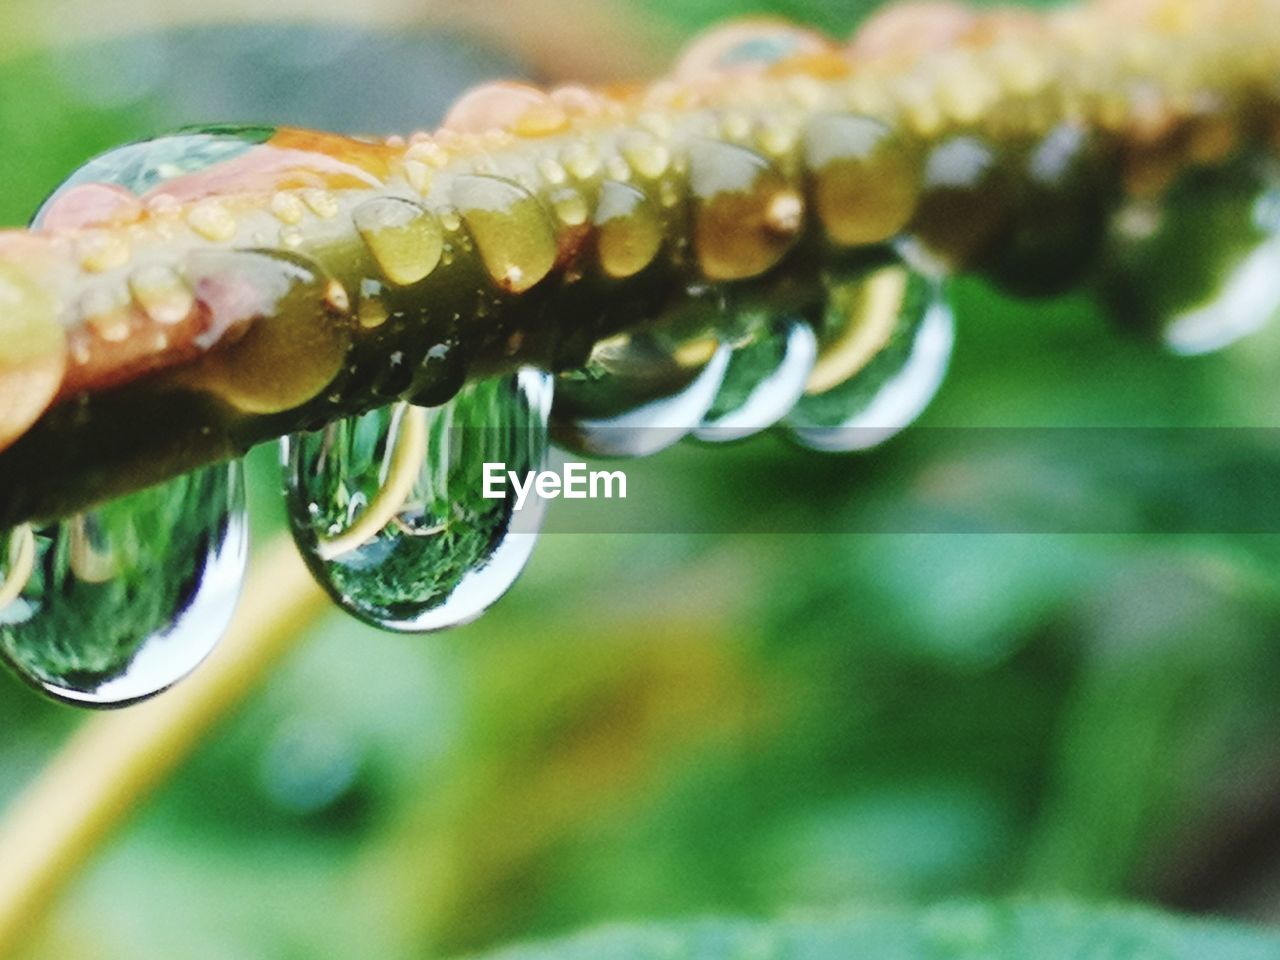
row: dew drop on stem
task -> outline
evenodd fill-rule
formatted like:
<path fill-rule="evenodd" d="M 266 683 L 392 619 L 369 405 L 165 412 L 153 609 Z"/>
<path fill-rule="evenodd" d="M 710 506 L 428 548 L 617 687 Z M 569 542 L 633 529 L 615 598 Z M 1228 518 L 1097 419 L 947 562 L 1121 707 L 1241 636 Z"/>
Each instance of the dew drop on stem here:
<path fill-rule="evenodd" d="M 441 406 L 424 407 L 404 402 L 330 424 L 319 431 L 286 437 L 282 446 L 288 514 L 296 542 L 319 582 L 346 611 L 383 629 L 422 633 L 462 624 L 476 618 L 510 588 L 529 560 L 546 504 L 532 494 L 519 510 L 508 486 L 505 498 L 484 497 L 484 463 L 500 463 L 522 478 L 546 465 L 553 377 L 526 368 L 516 374 L 473 383 Z"/>

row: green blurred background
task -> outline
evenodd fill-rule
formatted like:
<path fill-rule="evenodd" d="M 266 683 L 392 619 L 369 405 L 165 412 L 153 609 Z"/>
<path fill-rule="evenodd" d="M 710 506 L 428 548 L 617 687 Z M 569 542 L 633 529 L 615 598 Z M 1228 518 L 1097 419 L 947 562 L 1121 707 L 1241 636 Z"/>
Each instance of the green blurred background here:
<path fill-rule="evenodd" d="M 688 445 L 628 466 L 632 487 L 674 513 L 712 514 L 713 534 L 549 534 L 514 592 L 474 626 L 420 639 L 378 634 L 333 611 L 131 820 L 62 898 L 27 954 L 34 958 L 407 958 L 469 953 L 604 923 L 1043 892 L 1280 922 L 1280 597 L 1274 574 L 1280 548 L 1272 534 L 853 534 L 828 532 L 830 517 L 907 501 L 931 481 L 929 444 L 910 430 L 881 452 L 829 460 L 802 453 L 772 435 L 726 451 Z M 384 133 L 434 124 L 453 95 L 486 77 L 524 75 L 543 81 L 660 68 L 683 37 L 730 13 L 774 9 L 844 35 L 873 4 L 786 0 L 744 6 L 734 0 L 437 4 L 285 5 L 278 24 L 247 4 L 208 2 L 189 12 L 124 1 L 94 5 L 6 2 L 0 17 L 0 223 L 21 224 L 59 180 L 98 150 L 187 123 L 245 119 Z M 952 374 L 923 422 L 938 427 L 1272 426 L 1280 403 L 1280 331 L 1269 330 L 1211 358 L 1178 360 L 1109 328 L 1083 299 L 1016 305 L 969 280 L 959 284 L 959 339 Z M 83 719 L 0 674 L 0 803 L 13 797 Z M 1020 473 L 1028 493 L 1073 515 L 1107 507 L 1113 492 L 1083 464 L 1038 474 L 1015 462 L 970 462 L 963 482 L 976 489 Z M 733 533 L 743 504 L 716 493 L 734 470 L 772 477 L 792 534 Z M 255 452 L 252 478 L 257 543 L 282 531 L 274 451 Z M 1211 503 L 1218 489 L 1171 473 L 1178 495 Z"/>

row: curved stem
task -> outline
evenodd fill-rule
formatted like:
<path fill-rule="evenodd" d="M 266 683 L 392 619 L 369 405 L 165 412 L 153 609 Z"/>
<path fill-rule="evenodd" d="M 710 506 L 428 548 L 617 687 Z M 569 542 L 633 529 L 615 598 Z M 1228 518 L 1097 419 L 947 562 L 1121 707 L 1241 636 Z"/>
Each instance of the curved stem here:
<path fill-rule="evenodd" d="M 374 539 L 386 526 L 394 521 L 411 495 L 426 460 L 429 434 L 427 409 L 405 403 L 400 413 L 400 423 L 392 441 L 393 447 L 387 476 L 377 494 L 356 522 L 341 535 L 320 540 L 315 553 L 323 560 L 332 560 L 356 549 Z"/>
<path fill-rule="evenodd" d="M 7 572 L 0 582 L 0 610 L 18 598 L 26 586 L 34 569 L 35 551 L 34 531 L 29 524 L 23 524 L 12 531 L 11 538 L 8 549 L 9 555 Z"/>
<path fill-rule="evenodd" d="M 292 646 L 308 624 L 328 608 L 324 593 L 313 581 L 291 542 L 285 536 L 260 553 L 251 564 L 246 588 L 229 632 L 208 662 L 173 695 L 165 695 L 127 711 L 97 715 L 84 724 L 0 819 L 0 956 L 11 956 L 22 939 L 32 931 L 61 890 L 121 823 L 184 761 L 208 730 L 243 700 L 269 670 Z"/>

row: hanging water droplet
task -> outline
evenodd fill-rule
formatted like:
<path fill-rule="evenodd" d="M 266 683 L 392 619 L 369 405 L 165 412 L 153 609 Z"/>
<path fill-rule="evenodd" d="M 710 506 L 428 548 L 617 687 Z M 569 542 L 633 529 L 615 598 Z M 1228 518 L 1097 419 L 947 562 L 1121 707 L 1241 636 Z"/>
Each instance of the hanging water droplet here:
<path fill-rule="evenodd" d="M 1247 157 L 1226 166 L 1188 171 L 1158 200 L 1133 200 L 1116 214 L 1100 262 L 1098 289 L 1104 304 L 1119 323 L 1160 338 L 1171 351 L 1187 356 L 1218 350 L 1261 328 L 1280 312 L 1280 177 L 1272 162 Z"/>
<path fill-rule="evenodd" d="M 900 252 L 916 267 L 937 274 L 967 267 L 993 247 L 1008 223 L 1012 187 L 993 143 L 973 134 L 960 134 L 941 141 L 933 147 L 925 160 L 920 197 L 909 228 L 910 236 L 900 242 Z"/>
<path fill-rule="evenodd" d="M 546 503 L 532 494 L 518 511 L 515 497 L 486 499 L 484 463 L 502 463 L 522 479 L 545 466 L 553 377 L 527 368 L 515 375 L 470 384 L 448 403 L 431 409 L 403 403 L 331 424 L 317 433 L 293 435 L 283 441 L 287 503 L 295 539 L 318 580 L 345 609 L 363 620 L 391 630 L 418 632 L 442 629 L 472 620 L 506 592 L 527 564 Z"/>
<path fill-rule="evenodd" d="M 1109 185 L 1118 181 L 1115 147 L 1076 122 L 1063 122 L 1016 156 L 1016 187 L 1008 232 L 980 261 L 981 270 L 1003 290 L 1022 297 L 1040 297 L 1064 293 L 1076 287 L 1096 257 L 1105 231 L 1107 208 L 1115 202 Z"/>
<path fill-rule="evenodd" d="M 584 369 L 560 375 L 553 415 L 553 437 L 559 445 L 590 456 L 645 457 L 673 445 L 701 424 L 723 383 L 732 349 L 714 336 L 703 332 L 683 339 L 657 329 L 612 338 L 597 345 Z"/>
<path fill-rule="evenodd" d="M 701 427 L 693 433 L 698 439 L 715 442 L 743 439 L 774 425 L 790 412 L 803 395 L 817 356 L 817 339 L 810 325 L 800 318 L 784 317 L 769 323 L 759 335 L 733 352 L 721 388 Z"/>
<path fill-rule="evenodd" d="M 275 132 L 274 127 L 221 125 L 183 130 L 174 134 L 118 147 L 89 161 L 64 181 L 42 205 L 33 222 L 42 223 L 76 187 L 87 184 L 112 184 L 140 195 L 167 181 L 237 157 L 270 139 Z"/>
<path fill-rule="evenodd" d="M 831 287 L 821 351 L 803 397 L 785 421 L 797 441 L 813 450 L 840 452 L 867 449 L 886 441 L 914 421 L 931 401 L 946 374 L 954 341 L 954 318 L 941 283 L 898 265 L 882 267 L 856 280 Z"/>
<path fill-rule="evenodd" d="M 188 674 L 209 654 L 229 623 L 243 577 L 247 546 L 243 471 L 239 462 L 208 468 L 42 527 L 21 526 L 0 537 L 0 655 L 21 675 L 55 698 L 85 706 L 121 706 L 155 695 Z"/>

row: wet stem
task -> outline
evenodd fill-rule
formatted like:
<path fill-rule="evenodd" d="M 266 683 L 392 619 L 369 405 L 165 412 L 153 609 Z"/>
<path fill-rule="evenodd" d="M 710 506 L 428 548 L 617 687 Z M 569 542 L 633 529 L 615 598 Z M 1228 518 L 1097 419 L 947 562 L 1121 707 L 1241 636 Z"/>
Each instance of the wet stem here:
<path fill-rule="evenodd" d="M 32 935 L 61 890 L 131 814 L 164 782 L 212 729 L 250 694 L 328 606 L 327 598 L 308 573 L 288 535 L 260 550 L 251 563 L 246 587 L 230 629 L 210 659 L 174 693 L 121 712 L 99 714 L 82 725 L 38 777 L 15 800 L 0 819 L 0 956 L 9 957 Z M 674 42 L 665 29 L 614 3 L 596 4 L 588 17 L 569 12 L 563 0 L 537 0 L 511 11 L 504 5 L 448 3 L 446 8 L 513 49 L 541 72 L 552 78 L 569 74 L 578 79 L 614 79 L 654 73 L 661 65 L 659 58 Z M 530 31 L 523 27 L 550 20 L 572 25 L 568 31 Z"/>

